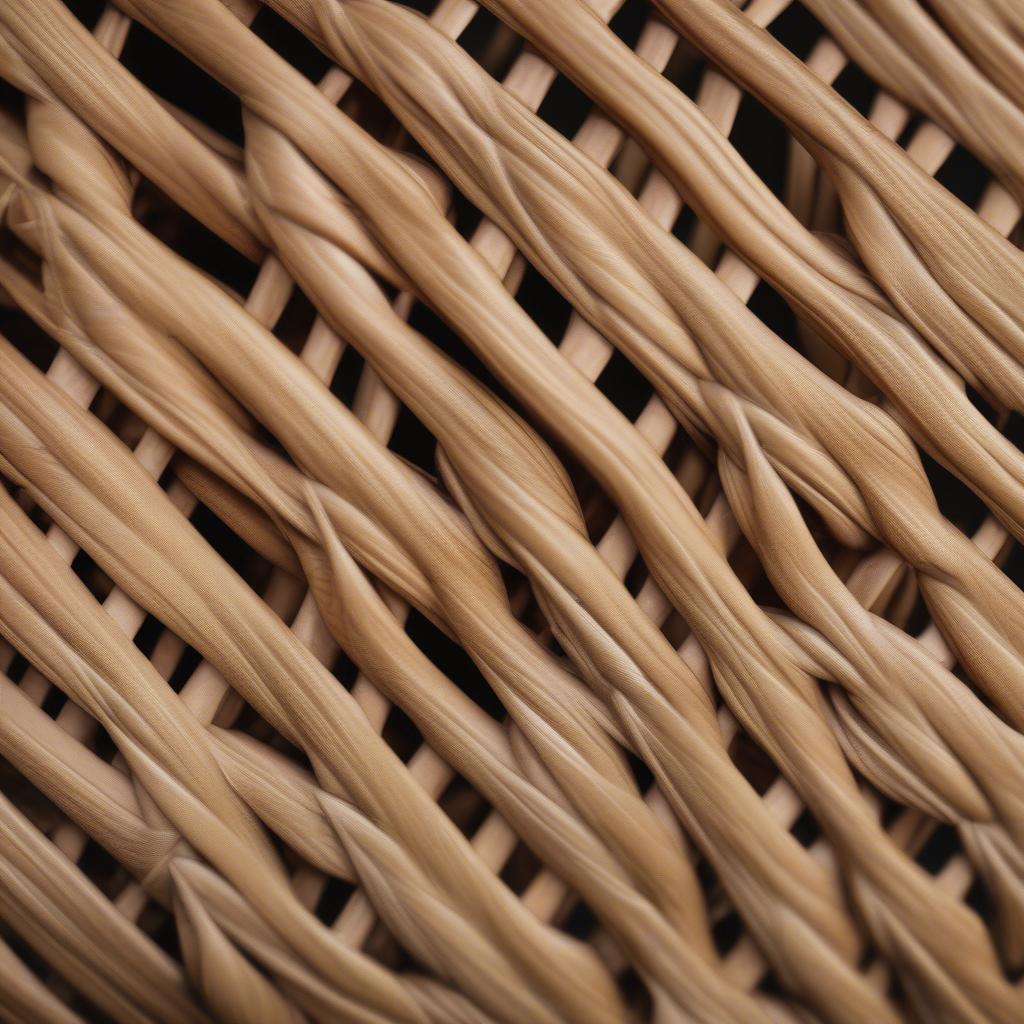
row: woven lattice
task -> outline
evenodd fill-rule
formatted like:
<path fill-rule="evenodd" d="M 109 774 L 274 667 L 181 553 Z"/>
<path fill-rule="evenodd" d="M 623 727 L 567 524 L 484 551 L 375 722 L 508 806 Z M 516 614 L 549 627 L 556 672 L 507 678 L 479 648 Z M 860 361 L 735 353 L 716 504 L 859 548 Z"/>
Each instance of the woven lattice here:
<path fill-rule="evenodd" d="M 1024 485 L 1016 415 L 1024 400 L 1024 265 L 1015 238 L 1024 198 L 1024 6 L 1016 0 L 483 0 L 424 0 L 417 11 L 389 0 L 0 1 L 0 602 L 0 1020 L 222 1022 L 1021 1021 L 1024 1006 L 1024 598 L 1018 588 Z"/>

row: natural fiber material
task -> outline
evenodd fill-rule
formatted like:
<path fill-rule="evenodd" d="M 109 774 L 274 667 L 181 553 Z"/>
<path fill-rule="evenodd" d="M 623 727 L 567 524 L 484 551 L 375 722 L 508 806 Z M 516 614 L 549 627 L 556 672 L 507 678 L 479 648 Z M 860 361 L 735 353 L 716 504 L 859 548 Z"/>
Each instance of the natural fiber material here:
<path fill-rule="evenodd" d="M 0 23 L 0 437 L 0 1020 L 28 1021 L 768 1022 L 1001 1021 L 1024 1018 L 1024 622 L 1017 544 L 1024 536 L 1024 471 L 1015 414 L 1024 411 L 1024 260 L 1014 240 L 1024 198 L 1024 13 L 1013 0 L 979 1 L 970 17 L 948 0 L 628 0 L 440 0 L 413 10 L 393 0 L 122 0 L 99 11 L 57 0 L 4 0 Z"/>

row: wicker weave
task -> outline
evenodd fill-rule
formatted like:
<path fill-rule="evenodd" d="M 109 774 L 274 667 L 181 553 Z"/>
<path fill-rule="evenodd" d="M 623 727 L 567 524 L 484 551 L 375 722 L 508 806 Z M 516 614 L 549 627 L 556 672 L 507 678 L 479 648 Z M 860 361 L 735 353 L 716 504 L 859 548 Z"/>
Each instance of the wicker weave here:
<path fill-rule="evenodd" d="M 1024 410 L 1024 264 L 1014 238 L 1024 200 L 1024 5 L 1017 0 L 626 0 L 425 0 L 418 11 L 388 0 L 122 0 L 115 5 L 0 0 L 0 301 L 0 900 L 0 1019 L 18 1022 L 742 1022 L 1021 1021 L 1024 1010 L 1024 608 L 1016 543 L 1024 537 L 1024 466 L 1014 413 Z"/>

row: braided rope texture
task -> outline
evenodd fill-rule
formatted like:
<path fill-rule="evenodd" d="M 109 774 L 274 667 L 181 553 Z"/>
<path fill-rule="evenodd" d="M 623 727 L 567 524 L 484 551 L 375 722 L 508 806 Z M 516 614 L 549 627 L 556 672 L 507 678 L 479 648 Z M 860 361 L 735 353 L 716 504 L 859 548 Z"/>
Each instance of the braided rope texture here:
<path fill-rule="evenodd" d="M 1024 456 L 1024 221 L 1024 2 L 1017 0 L 78 0 L 0 0 L 0 1021 L 16 1024 L 335 1024 L 640 1024 L 965 1024 L 1024 1021 Z"/>

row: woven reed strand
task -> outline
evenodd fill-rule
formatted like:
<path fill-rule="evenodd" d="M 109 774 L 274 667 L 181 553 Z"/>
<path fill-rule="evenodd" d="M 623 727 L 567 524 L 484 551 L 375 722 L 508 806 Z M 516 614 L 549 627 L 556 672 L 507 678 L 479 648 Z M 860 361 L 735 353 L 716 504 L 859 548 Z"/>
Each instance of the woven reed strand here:
<path fill-rule="evenodd" d="M 4 222 L 0 274 L 11 334 L 0 346 L 0 594 L 0 749 L 7 773 L 0 801 L 0 1017 L 17 1021 L 499 1021 L 1020 1020 L 1024 1007 L 1012 979 L 1024 956 L 1024 601 L 1007 564 L 1024 525 L 1024 462 L 1006 430 L 1023 397 L 1024 262 L 1012 240 L 1024 188 L 1022 15 L 1011 0 L 982 0 L 971 19 L 946 0 L 845 0 L 804 4 L 821 24 L 802 60 L 762 30 L 792 15 L 784 0 L 661 0 L 639 12 L 633 49 L 616 35 L 612 0 L 484 0 L 440 0 L 427 19 L 392 0 L 125 0 L 86 26 L 58 0 L 9 0 L 0 10 L 0 73 L 14 89 L 0 126 Z M 244 146 L 168 103 L 118 57 L 140 32 L 151 31 L 239 99 Z M 727 136 L 747 95 L 791 132 L 782 198 L 757 176 Z M 244 297 L 175 250 L 197 221 L 259 270 Z M 972 210 L 933 178 L 953 154 L 971 152 L 992 177 Z M 537 114 L 557 83 L 572 82 L 593 104 L 571 140 Z M 646 406 L 630 418 L 602 393 L 623 358 L 651 385 Z M 516 297 L 531 275 L 565 314 L 554 346 Z M 286 21 L 324 55 L 327 72 L 315 86 L 285 58 Z M 392 452 L 406 416 L 436 449 L 433 479 Z M 877 86 L 865 118 L 831 88 L 852 59 Z M 762 281 L 791 306 L 794 337 L 748 305 Z M 935 485 L 956 477 L 979 511 L 969 519 Z M 302 302 L 313 326 L 287 334 L 288 310 Z M 457 334 L 464 349 L 442 341 L 424 308 Z M 487 46 L 461 49 L 477 24 L 488 27 Z M 483 217 L 460 232 L 466 201 Z"/>

